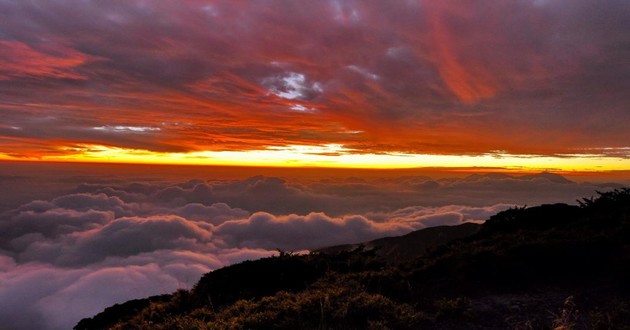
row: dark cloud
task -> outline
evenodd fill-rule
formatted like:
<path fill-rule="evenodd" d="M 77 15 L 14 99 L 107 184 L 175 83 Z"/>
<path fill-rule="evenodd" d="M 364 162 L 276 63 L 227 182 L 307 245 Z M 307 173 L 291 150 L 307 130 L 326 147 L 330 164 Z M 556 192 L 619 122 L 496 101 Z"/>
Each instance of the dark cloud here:
<path fill-rule="evenodd" d="M 190 203 L 173 210 L 174 213 L 188 219 L 196 221 L 205 221 L 217 225 L 229 220 L 240 219 L 245 218 L 249 216 L 249 212 L 237 208 L 235 209 L 224 203 L 216 203 L 209 206 L 197 203 Z"/>
<path fill-rule="evenodd" d="M 365 152 L 399 151 L 423 153 L 478 154 L 499 150 L 519 154 L 587 154 L 604 147 L 623 148 L 628 140 L 628 54 L 629 2 L 618 0 L 471 2 L 449 1 L 316 1 L 237 3 L 230 1 L 127 1 L 123 3 L 66 0 L 21 2 L 0 0 L 0 113 L 3 118 L 0 135 L 3 153 L 19 157 L 84 152 L 86 143 L 167 152 L 199 150 L 244 150 L 295 144 L 316 145 L 338 143 Z"/>
<path fill-rule="evenodd" d="M 514 206 L 513 204 L 495 204 L 495 205 L 484 207 L 477 207 L 453 205 L 438 207 L 433 207 L 411 206 L 387 213 L 377 212 L 367 214 L 367 217 L 375 221 L 401 223 L 413 225 L 414 227 L 421 228 L 442 225 L 457 225 L 467 221 L 477 222 L 486 220 L 491 216 L 499 212 Z"/>
<path fill-rule="evenodd" d="M 389 212 L 412 205 L 437 206 L 454 204 L 480 206 L 502 203 L 516 203 L 533 205 L 552 201 L 572 203 L 578 198 L 592 195 L 594 191 L 619 187 L 619 184 L 575 182 L 549 172 L 535 175 L 476 174 L 460 178 L 434 178 L 420 175 L 416 176 L 323 179 L 305 180 L 296 178 L 289 180 L 276 177 L 255 176 L 245 179 L 227 180 L 223 179 L 193 180 L 179 183 L 152 181 L 108 185 L 100 184 L 81 184 L 75 193 L 57 197 L 50 197 L 51 201 L 36 201 L 19 206 L 19 210 L 40 212 L 56 208 L 69 208 L 82 211 L 93 210 L 113 212 L 116 217 L 142 215 L 176 214 L 186 218 L 218 224 L 228 219 L 244 218 L 255 212 L 262 211 L 274 214 L 307 214 L 313 212 L 322 212 L 335 217 L 347 214 L 380 211 Z"/>
<path fill-rule="evenodd" d="M 155 216 L 146 218 L 119 218 L 109 223 L 96 231 L 88 232 L 77 237 L 75 244 L 76 248 L 75 253 L 83 257 L 87 256 L 89 260 L 80 260 L 81 263 L 92 263 L 103 259 L 108 256 L 117 256 L 124 257 L 157 250 L 178 248 L 188 250 L 194 250 L 196 244 L 209 242 L 212 235 L 208 230 L 201 227 L 198 223 L 174 216 Z M 71 253 L 66 253 L 61 258 L 72 258 Z"/>
<path fill-rule="evenodd" d="M 74 210 L 60 209 L 54 209 L 38 213 L 30 211 L 23 211 L 8 220 L 0 222 L 0 227 L 3 229 L 0 237 L 4 239 L 18 239 L 23 235 L 31 233 L 37 233 L 47 237 L 55 237 L 61 234 L 71 233 L 77 231 L 90 229 L 99 224 L 104 224 L 114 219 L 114 215 L 110 212 L 106 212 L 91 210 L 84 212 Z"/>
<path fill-rule="evenodd" d="M 134 213 L 131 209 L 138 207 L 134 204 L 128 204 L 124 202 L 119 198 L 115 196 L 109 196 L 103 193 L 97 194 L 75 194 L 59 197 L 52 200 L 52 203 L 59 208 L 71 209 L 80 211 L 91 210 L 104 210 L 113 211 L 117 217 Z"/>
<path fill-rule="evenodd" d="M 411 225 L 394 223 L 388 224 L 373 222 L 361 216 L 348 216 L 341 218 L 331 218 L 321 213 L 312 213 L 305 216 L 293 215 L 277 217 L 267 213 L 260 212 L 253 214 L 249 219 L 228 221 L 217 227 L 216 233 L 221 236 L 228 245 L 255 248 L 293 250 L 315 249 L 327 246 L 365 241 L 384 236 L 395 236 L 409 232 L 415 228 Z"/>

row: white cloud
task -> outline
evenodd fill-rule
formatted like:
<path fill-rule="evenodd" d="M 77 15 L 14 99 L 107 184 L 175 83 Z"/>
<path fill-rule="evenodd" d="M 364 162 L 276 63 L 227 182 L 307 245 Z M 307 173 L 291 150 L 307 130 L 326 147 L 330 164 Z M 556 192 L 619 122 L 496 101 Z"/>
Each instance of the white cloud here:
<path fill-rule="evenodd" d="M 278 249 L 294 251 L 369 240 L 385 236 L 401 235 L 416 229 L 439 225 L 454 225 L 470 221 L 479 222 L 518 203 L 575 201 L 607 186 L 569 182 L 553 175 L 515 177 L 503 175 L 477 175 L 464 178 L 434 180 L 428 177 L 368 178 L 331 178 L 323 180 L 289 181 L 280 178 L 257 176 L 242 180 L 192 180 L 180 183 L 141 182 L 120 184 L 81 184 L 75 192 L 44 200 L 32 201 L 0 215 L 0 321 L 8 329 L 68 329 L 81 318 L 93 315 L 111 304 L 171 291 L 194 284 L 202 273 L 230 264 L 271 255 Z"/>
<path fill-rule="evenodd" d="M 155 131 L 159 131 L 162 129 L 158 127 L 136 126 L 128 126 L 116 125 L 114 126 L 104 126 L 92 127 L 93 130 L 103 131 L 118 132 L 128 133 L 129 132 L 141 133 Z"/>
<path fill-rule="evenodd" d="M 311 213 L 305 216 L 295 215 L 282 216 L 278 217 L 268 213 L 258 212 L 247 219 L 228 221 L 218 226 L 215 232 L 227 245 L 252 248 L 294 250 L 315 249 L 333 245 L 348 243 L 355 243 L 374 239 L 379 237 L 405 234 L 413 230 L 413 225 L 401 223 L 379 223 L 371 221 L 360 215 L 355 215 L 338 218 L 332 218 L 322 213 Z"/>
<path fill-rule="evenodd" d="M 301 73 L 292 72 L 288 72 L 283 75 L 265 78 L 262 83 L 269 91 L 271 93 L 282 98 L 291 100 L 298 99 L 310 99 L 315 95 L 323 92 L 323 88 L 319 82 L 315 82 L 309 83 L 305 75 Z"/>
<path fill-rule="evenodd" d="M 307 107 L 303 105 L 299 104 L 294 104 L 289 108 L 292 110 L 299 111 L 303 112 L 316 110 L 316 109 L 311 107 Z"/>
<path fill-rule="evenodd" d="M 346 67 L 352 71 L 358 73 L 364 77 L 371 80 L 377 80 L 381 78 L 376 74 L 371 72 L 364 68 L 360 67 L 356 65 L 350 65 Z"/>

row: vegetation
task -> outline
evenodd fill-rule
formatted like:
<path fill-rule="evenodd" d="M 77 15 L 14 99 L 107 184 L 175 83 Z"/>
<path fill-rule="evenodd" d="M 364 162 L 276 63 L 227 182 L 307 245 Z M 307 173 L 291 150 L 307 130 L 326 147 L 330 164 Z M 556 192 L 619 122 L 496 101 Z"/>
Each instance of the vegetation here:
<path fill-rule="evenodd" d="M 191 291 L 180 290 L 165 298 L 149 298 L 133 304 L 117 305 L 90 319 L 83 319 L 74 329 L 426 329 L 630 329 L 630 188 L 601 193 L 595 198 L 579 201 L 579 206 L 560 204 L 513 208 L 493 216 L 479 228 L 468 227 L 464 236 L 460 230 L 450 239 L 444 239 L 432 245 L 423 245 L 412 259 L 408 253 L 394 263 L 378 247 L 393 251 L 395 246 L 409 246 L 410 237 L 421 237 L 417 234 L 387 239 L 383 246 L 372 242 L 365 245 L 375 248 L 368 250 L 360 246 L 350 251 L 340 248 L 298 255 L 282 252 L 277 256 L 231 266 L 206 274 Z M 456 232 L 445 227 L 444 233 Z"/>

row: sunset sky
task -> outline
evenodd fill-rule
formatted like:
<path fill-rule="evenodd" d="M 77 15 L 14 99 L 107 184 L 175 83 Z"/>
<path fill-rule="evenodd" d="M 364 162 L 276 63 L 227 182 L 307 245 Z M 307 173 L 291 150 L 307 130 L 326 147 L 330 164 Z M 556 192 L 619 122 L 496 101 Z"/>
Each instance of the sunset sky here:
<path fill-rule="evenodd" d="M 296 252 L 399 235 L 429 227 L 486 221 L 492 215 L 515 206 L 566 203 L 630 185 L 630 0 L 495 0 L 481 1 L 437 0 L 260 0 L 256 1 L 164 0 L 0 0 L 0 326 L 4 329 L 64 330 L 114 304 L 191 287 L 202 274 L 231 264 L 277 254 L 277 249 Z"/>
<path fill-rule="evenodd" d="M 0 158 L 7 160 L 346 167 L 487 167 L 529 170 L 600 171 L 630 169 L 630 3 L 624 0 L 420 1 L 69 1 L 1 1 L 0 6 Z"/>

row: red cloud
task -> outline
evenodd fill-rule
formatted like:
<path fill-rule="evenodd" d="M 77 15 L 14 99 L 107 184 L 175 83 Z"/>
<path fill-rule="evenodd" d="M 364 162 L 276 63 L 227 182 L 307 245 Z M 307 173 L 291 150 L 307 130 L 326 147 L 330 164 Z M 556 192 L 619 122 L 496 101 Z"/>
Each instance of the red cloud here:
<path fill-rule="evenodd" d="M 0 40 L 0 80 L 7 80 L 16 77 L 22 77 L 26 76 L 37 77 L 65 79 L 87 79 L 87 77 L 76 72 L 76 68 L 88 62 L 90 57 L 74 49 L 56 44 L 41 45 L 39 50 L 19 41 Z"/>
<path fill-rule="evenodd" d="M 465 40 L 461 40 L 454 31 L 450 30 L 447 20 L 459 20 L 468 24 L 475 12 L 465 12 L 467 9 L 460 8 L 463 13 L 455 13 L 444 6 L 444 2 L 427 2 L 428 9 L 427 18 L 431 33 L 431 45 L 435 53 L 436 67 L 443 81 L 459 100 L 465 103 L 474 103 L 495 96 L 497 88 L 496 83 L 487 70 L 481 63 L 467 63 L 466 54 L 458 50 L 460 44 L 465 44 Z M 476 23 L 483 23 L 480 17 L 473 17 Z M 487 31 L 491 33 L 497 31 Z"/>
<path fill-rule="evenodd" d="M 178 1 L 107 3 L 36 2 L 29 6 L 13 2 L 0 2 L 0 34 L 13 41 L 0 41 L 0 152 L 18 156 L 48 155 L 63 152 L 73 145 L 92 144 L 164 152 L 262 149 L 273 146 L 338 144 L 362 152 L 397 152 L 455 154 L 482 154 L 498 150 L 519 154 L 562 154 L 627 147 L 624 141 L 630 141 L 628 102 L 628 71 L 624 46 L 628 39 L 628 3 L 612 1 L 598 7 L 585 0 L 540 3 L 532 1 L 488 2 L 430 1 L 421 2 L 353 1 L 270 3 L 219 1 Z M 93 130 L 100 127 L 151 128 L 143 131 Z"/>

